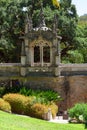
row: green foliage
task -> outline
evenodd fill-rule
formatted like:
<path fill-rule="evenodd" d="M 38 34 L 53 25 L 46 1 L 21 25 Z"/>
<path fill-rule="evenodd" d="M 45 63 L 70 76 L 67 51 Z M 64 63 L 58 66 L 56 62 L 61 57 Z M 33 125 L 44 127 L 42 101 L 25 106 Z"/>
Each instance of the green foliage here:
<path fill-rule="evenodd" d="M 83 55 L 77 50 L 73 50 L 73 52 L 71 49 L 69 52 L 68 50 L 69 60 L 71 63 L 83 63 L 84 61 Z"/>
<path fill-rule="evenodd" d="M 0 21 L 1 19 L 0 28 L 0 48 L 2 48 L 0 55 L 0 56 L 3 55 L 3 56 L 0 62 L 14 62 L 15 59 L 15 61 L 16 63 L 18 59 L 19 61 L 19 55 L 18 51 L 21 51 L 19 50 L 20 46 L 20 44 L 18 47 L 20 33 L 22 30 L 21 28 L 23 24 L 22 23 L 24 22 L 20 22 L 20 17 L 24 15 L 21 14 L 21 7 L 20 2 L 16 0 L 17 1 L 6 0 L 8 1 L 4 0 L 5 1 L 1 0 L 0 3 Z M 16 51 L 17 51 L 17 54 L 14 59 L 15 52 Z"/>
<path fill-rule="evenodd" d="M 69 58 L 67 57 L 62 57 L 62 63 L 66 64 L 69 63 L 70 63 Z"/>
<path fill-rule="evenodd" d="M 34 100 L 31 100 L 30 102 L 30 98 L 26 101 L 26 106 L 25 113 L 26 115 L 38 118 L 43 119 L 44 119 L 44 114 L 49 112 L 47 111 L 50 109 L 52 113 L 52 117 L 55 118 L 58 111 L 58 106 L 54 104 L 56 103 L 50 103 L 49 105 L 47 104 L 42 104 L 39 102 L 33 102 Z M 31 96 L 31 98 L 31 99 L 33 98 Z"/>
<path fill-rule="evenodd" d="M 4 87 L 0 87 L 0 96 L 1 98 L 3 94 L 4 95 L 5 88 Z"/>
<path fill-rule="evenodd" d="M 11 114 L 4 112 L 0 111 L 0 129 L 3 130 L 8 130 L 6 129 L 13 130 L 85 130 L 83 125 L 81 124 L 66 124 L 54 123 L 50 123 L 50 122 L 37 119 L 23 116 L 20 115 L 19 117 L 19 115 Z"/>
<path fill-rule="evenodd" d="M 32 113 L 29 112 L 31 111 L 27 112 L 32 116 L 38 118 L 43 119 L 43 114 L 47 112 L 48 110 L 47 106 L 43 104 L 37 103 L 33 104 L 33 106 L 31 108 Z M 29 110 L 29 109 L 28 108 L 28 110 Z"/>
<path fill-rule="evenodd" d="M 68 113 L 69 111 L 69 116 L 72 118 L 76 118 L 79 123 L 80 121 L 79 117 L 82 115 L 84 119 L 84 117 L 86 117 L 87 104 L 81 103 L 82 104 L 77 104 L 73 107 L 70 109 L 69 109 Z"/>
<path fill-rule="evenodd" d="M 52 118 L 55 118 L 58 111 L 58 106 L 57 106 L 54 104 L 53 103 L 48 105 L 37 103 L 33 105 L 32 108 L 33 113 L 32 116 L 34 113 L 34 117 L 40 118 L 43 119 L 44 118 L 44 114 L 47 113 L 48 113 L 49 109 L 51 110 L 52 114 Z"/>
<path fill-rule="evenodd" d="M 3 99 L 8 102 L 9 102 L 10 106 L 11 104 L 11 109 L 13 113 L 24 114 L 25 105 L 26 97 L 22 95 L 18 94 L 7 94 L 3 96 Z"/>
<path fill-rule="evenodd" d="M 77 104 L 72 108 L 67 112 L 69 112 L 69 116 L 72 118 L 76 118 L 78 122 L 83 122 L 85 125 L 86 130 L 87 128 L 87 102 L 86 104 L 84 103 L 80 103 L 82 104 Z"/>
<path fill-rule="evenodd" d="M 6 81 L 2 81 L 0 84 L 0 97 L 1 97 L 6 94 L 9 93 L 18 93 L 22 87 L 19 82 L 18 80 L 14 80 L 8 81 L 10 80 Z"/>
<path fill-rule="evenodd" d="M 12 86 L 9 84 L 6 86 L 1 87 L 4 88 L 4 93 L 2 94 L 13 93 L 18 93 L 20 90 L 22 86 L 21 86 L 17 80 L 13 80 L 15 81 L 10 81 L 12 82 Z"/>
<path fill-rule="evenodd" d="M 0 62 L 19 62 L 20 58 L 20 50 L 21 44 L 18 44 L 22 41 L 18 38 L 24 34 L 24 24 L 25 14 L 26 13 L 22 12 L 22 8 L 27 6 L 29 11 L 28 14 L 30 14 L 33 20 L 33 23 L 34 27 L 38 26 L 38 19 L 41 6 L 41 1 L 37 0 L 38 1 L 34 0 L 14 0 L 16 1 L 8 0 L 1 0 L 0 3 L 0 41 L 0 57 L 1 61 Z M 75 32 L 77 20 L 77 15 L 76 10 L 74 5 L 72 5 L 71 0 L 66 0 L 59 1 L 60 5 L 60 8 L 57 8 L 53 5 L 52 0 L 47 0 L 49 1 L 43 0 L 42 0 L 44 9 L 44 16 L 45 14 L 46 22 L 47 26 L 52 27 L 54 14 L 57 14 L 58 18 L 58 23 L 59 29 L 58 33 L 62 36 L 62 42 L 66 42 L 70 43 L 67 45 L 71 45 L 74 37 L 75 36 Z M 14 53 L 17 52 L 16 54 Z"/>
<path fill-rule="evenodd" d="M 83 63 L 84 61 L 84 57 L 82 53 L 78 50 L 69 50 L 67 53 L 67 57 L 63 57 L 62 59 L 62 63 L 66 63 L 64 64 L 69 63 Z"/>
<path fill-rule="evenodd" d="M 41 91 L 43 90 L 37 90 L 27 89 L 24 87 L 20 89 L 20 94 L 23 94 L 27 96 L 36 96 L 37 97 L 37 101 L 38 100 L 42 99 L 42 102 L 46 102 L 44 103 L 51 101 L 57 101 L 61 100 L 61 98 L 59 94 L 57 93 L 59 92 L 55 92 L 51 90 Z"/>
<path fill-rule="evenodd" d="M 63 61 L 61 62 L 66 63 L 75 63 L 73 62 L 80 63 L 86 63 L 87 61 L 87 54 L 86 56 L 87 48 L 87 37 L 86 39 L 87 33 L 87 24 L 86 19 L 87 15 L 85 15 L 79 18 L 79 22 L 77 27 L 78 18 L 76 10 L 75 5 L 73 5 L 71 0 L 59 0 L 60 8 L 57 8 L 53 5 L 52 0 L 47 0 L 49 1 L 43 0 L 42 0 L 43 4 L 43 7 L 45 18 L 46 23 L 48 27 L 52 27 L 53 26 L 53 22 L 54 14 L 58 15 L 57 16 L 58 23 L 58 35 L 60 35 L 62 36 L 62 40 L 61 42 L 65 45 L 62 49 L 61 53 Z M 22 1 L 14 0 L 16 1 L 8 0 L 1 0 L 0 3 L 0 47 L 0 62 L 19 62 L 20 60 L 20 54 L 21 44 L 18 44 L 22 42 L 21 41 L 19 38 L 20 36 L 24 35 L 24 30 L 25 14 L 22 10 L 22 8 L 27 6 L 28 8 L 28 14 L 32 16 L 33 22 L 34 27 L 38 26 L 39 22 L 39 14 L 41 6 L 41 1 L 37 0 L 38 1 L 32 0 L 20 0 Z M 77 55 L 76 60 L 74 60 L 75 55 Z M 78 61 L 78 58 L 82 60 Z M 14 53 L 17 52 L 16 54 Z M 69 56 L 68 54 L 69 52 Z"/>
<path fill-rule="evenodd" d="M 10 104 L 6 101 L 4 101 L 4 100 L 0 98 L 0 110 L 7 112 L 11 112 L 11 108 Z"/>
<path fill-rule="evenodd" d="M 87 105 L 86 103 L 85 109 L 83 115 L 85 126 L 86 130 L 87 128 Z"/>
<path fill-rule="evenodd" d="M 73 40 L 73 44 L 71 48 L 69 47 L 68 49 L 65 45 L 65 49 L 67 50 L 66 57 L 64 57 L 66 56 L 62 57 L 62 62 L 65 63 L 87 63 L 87 53 L 86 55 L 87 49 L 87 36 L 86 38 L 87 34 L 87 24 L 78 24 L 78 25 L 75 31 L 76 33 L 76 35 Z"/>
<path fill-rule="evenodd" d="M 87 14 L 85 14 L 79 17 L 79 22 L 81 23 L 82 22 L 87 23 Z"/>
<path fill-rule="evenodd" d="M 19 114 L 24 114 L 30 116 L 39 118 L 43 119 L 43 114 L 46 112 L 48 112 L 49 107 L 52 111 L 52 116 L 55 117 L 58 111 L 58 109 L 56 105 L 55 104 L 55 103 L 48 104 L 50 105 L 43 103 L 42 105 L 40 101 L 39 103 L 38 100 L 37 101 L 35 96 L 26 96 L 19 94 L 14 93 L 16 94 L 9 93 L 11 94 L 7 94 L 3 96 L 3 99 L 8 102 L 11 106 L 12 113 L 13 112 Z"/>
<path fill-rule="evenodd" d="M 52 101 L 55 102 L 62 100 L 62 99 L 58 93 L 59 92 L 56 92 L 52 90 L 37 90 L 29 89 L 25 87 L 22 87 L 19 83 L 18 81 L 12 81 L 12 86 L 10 86 L 8 82 L 2 84 L 4 85 L 0 87 L 0 97 L 1 97 L 6 94 L 9 93 L 18 93 L 22 94 L 26 96 L 30 96 L 28 97 L 33 96 L 34 98 L 34 102 L 40 103 L 43 104 L 50 104 L 48 103 Z"/>
<path fill-rule="evenodd" d="M 76 35 L 77 35 L 74 39 L 74 49 L 78 50 L 79 53 L 83 56 L 83 60 L 82 63 L 86 63 L 87 61 L 87 54 L 86 56 L 87 48 L 87 37 L 86 39 L 87 33 L 87 25 L 83 24 L 85 25 L 80 25 L 80 23 L 77 27 L 76 31 Z"/>
<path fill-rule="evenodd" d="M 30 97 L 26 97 L 26 100 L 24 104 L 25 104 L 24 114 L 29 116 L 34 117 L 34 113 L 32 109 L 32 107 L 36 102 L 36 97 L 32 96 L 28 96 Z"/>

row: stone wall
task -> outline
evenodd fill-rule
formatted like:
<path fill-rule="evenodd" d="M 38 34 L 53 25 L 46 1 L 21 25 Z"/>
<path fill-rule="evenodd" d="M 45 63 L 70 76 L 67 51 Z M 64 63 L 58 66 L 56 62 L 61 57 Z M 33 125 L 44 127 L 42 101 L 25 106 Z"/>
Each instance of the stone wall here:
<path fill-rule="evenodd" d="M 63 100 L 59 105 L 60 109 L 62 110 L 66 110 L 66 109 L 71 107 L 75 105 L 74 104 L 79 102 L 79 103 L 83 102 L 87 102 L 87 76 L 71 76 L 69 77 L 29 77 L 25 79 L 23 78 L 24 79 L 20 79 L 20 81 L 23 81 L 24 85 L 25 85 L 30 88 L 37 89 L 51 89 L 58 92 L 61 96 Z"/>
<path fill-rule="evenodd" d="M 28 72 L 30 74 L 25 77 L 21 76 L 20 74 L 21 64 L 17 64 L 17 63 L 15 64 L 0 64 L 0 81 L 5 82 L 3 81 L 10 80 L 19 80 L 19 82 L 25 85 L 29 88 L 40 89 L 51 89 L 58 92 L 61 96 L 63 100 L 62 101 L 59 105 L 59 108 L 62 110 L 66 110 L 68 108 L 72 107 L 75 103 L 82 102 L 87 102 L 87 75 L 82 76 L 82 74 L 80 77 L 80 74 L 72 76 L 64 76 L 64 75 L 59 77 L 55 77 L 49 73 L 49 74 L 44 72 L 40 73 L 38 72 L 34 73 Z M 78 65 L 62 65 L 62 72 L 66 71 L 66 74 L 69 71 L 71 73 L 75 71 L 78 72 L 86 72 L 87 74 L 87 64 L 85 64 L 81 65 L 81 66 L 77 64 Z"/>
<path fill-rule="evenodd" d="M 9 76 L 7 77 L 18 76 L 20 75 L 20 68 L 21 64 L 19 63 L 0 63 L 0 77 L 4 77 Z"/>
<path fill-rule="evenodd" d="M 61 75 L 66 76 L 80 75 L 87 75 L 87 63 L 83 64 L 60 64 L 59 66 Z"/>
<path fill-rule="evenodd" d="M 59 110 L 65 110 L 73 106 L 74 106 L 75 103 L 82 102 L 86 102 L 87 104 L 87 76 L 71 76 L 63 77 L 65 76 L 57 77 L 41 77 L 37 76 L 37 77 L 35 76 L 23 77 L 17 76 L 19 77 L 9 77 L 11 78 L 7 77 L 3 78 L 4 77 L 0 77 L 0 81 L 5 82 L 3 81 L 14 80 L 12 81 L 16 80 L 20 80 L 19 81 L 23 86 L 27 86 L 28 88 L 39 89 L 48 90 L 46 89 L 51 89 L 59 93 L 61 96 L 63 100 L 59 103 L 58 102 L 59 107 Z"/>
<path fill-rule="evenodd" d="M 76 76 L 78 77 L 75 76 L 73 77 L 69 77 L 68 82 L 69 80 L 69 90 L 67 94 L 68 99 L 67 100 L 67 105 L 68 107 L 72 107 L 75 103 L 80 102 L 86 102 L 87 104 L 87 76 Z"/>

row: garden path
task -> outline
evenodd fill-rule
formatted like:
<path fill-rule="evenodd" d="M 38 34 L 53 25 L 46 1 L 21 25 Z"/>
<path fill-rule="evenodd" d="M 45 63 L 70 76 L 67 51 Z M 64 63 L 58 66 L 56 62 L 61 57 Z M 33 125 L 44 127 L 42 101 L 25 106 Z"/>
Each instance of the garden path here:
<path fill-rule="evenodd" d="M 58 116 L 54 119 L 51 119 L 49 122 L 59 123 L 66 124 L 68 123 L 68 120 L 64 120 L 63 117 L 64 116 Z"/>

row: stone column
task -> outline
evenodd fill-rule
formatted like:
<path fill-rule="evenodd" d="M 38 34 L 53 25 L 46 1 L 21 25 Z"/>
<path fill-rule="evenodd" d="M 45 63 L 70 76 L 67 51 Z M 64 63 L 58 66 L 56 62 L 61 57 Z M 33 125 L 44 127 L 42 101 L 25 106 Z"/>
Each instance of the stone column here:
<path fill-rule="evenodd" d="M 26 58 L 26 64 L 29 64 L 29 41 L 26 37 L 25 40 L 25 46 Z"/>
<path fill-rule="evenodd" d="M 29 22 L 28 13 L 26 12 L 25 25 L 25 34 L 29 32 Z"/>
<path fill-rule="evenodd" d="M 61 75 L 60 64 L 60 60 L 61 62 L 60 57 L 60 40 L 61 39 L 57 38 L 57 49 L 55 57 L 55 76 L 60 76 Z"/>
<path fill-rule="evenodd" d="M 55 66 L 54 73 L 55 76 L 60 76 L 61 75 L 60 66 Z"/>
<path fill-rule="evenodd" d="M 26 64 L 26 57 L 25 48 L 25 44 L 22 42 L 21 55 L 21 65 L 20 72 L 21 76 L 25 76 L 26 74 L 26 66 L 25 68 Z"/>
<path fill-rule="evenodd" d="M 52 66 L 55 66 L 55 57 L 56 49 L 57 39 L 53 39 L 53 43 L 52 50 Z"/>
<path fill-rule="evenodd" d="M 31 66 L 34 66 L 34 47 L 31 47 Z"/>
<path fill-rule="evenodd" d="M 60 76 L 61 75 L 60 72 L 60 64 L 59 57 L 58 53 L 55 57 L 55 76 Z"/>
<path fill-rule="evenodd" d="M 53 60 L 52 55 L 52 47 L 50 47 L 50 63 L 52 66 L 52 58 Z"/>
<path fill-rule="evenodd" d="M 26 59 L 25 46 L 23 42 L 22 41 L 21 53 L 21 65 L 24 66 L 26 65 Z"/>
<path fill-rule="evenodd" d="M 28 56 L 29 66 L 31 66 L 31 47 L 29 45 L 29 52 Z"/>
<path fill-rule="evenodd" d="M 57 39 L 57 49 L 58 61 L 58 66 L 61 62 L 61 54 L 60 43 L 60 39 Z"/>

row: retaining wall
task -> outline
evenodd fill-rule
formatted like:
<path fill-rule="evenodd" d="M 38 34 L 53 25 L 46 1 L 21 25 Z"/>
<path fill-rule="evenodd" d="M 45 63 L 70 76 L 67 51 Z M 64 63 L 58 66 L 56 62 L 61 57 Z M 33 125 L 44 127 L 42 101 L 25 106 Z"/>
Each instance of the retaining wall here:
<path fill-rule="evenodd" d="M 67 110 L 65 109 L 72 107 L 75 103 L 82 102 L 86 102 L 87 104 L 87 75 L 84 75 L 84 73 L 81 75 L 77 74 L 79 75 L 64 76 L 64 75 L 59 77 L 55 77 L 51 75 L 45 75 L 41 74 L 41 76 L 38 74 L 34 75 L 30 75 L 26 77 L 24 77 L 20 76 L 20 71 L 21 65 L 19 64 L 1 64 L 0 67 L 0 82 L 3 82 L 7 80 L 19 80 L 19 82 L 23 84 L 29 88 L 40 89 L 51 89 L 58 92 L 61 96 L 63 100 L 62 101 L 59 105 L 59 108 L 62 110 Z M 69 71 L 71 73 L 75 71 L 78 72 L 82 71 L 83 72 L 87 72 L 87 64 L 85 64 L 81 66 L 75 65 L 77 66 L 71 65 L 62 65 L 61 70 L 62 73 L 66 71 L 66 74 Z"/>

